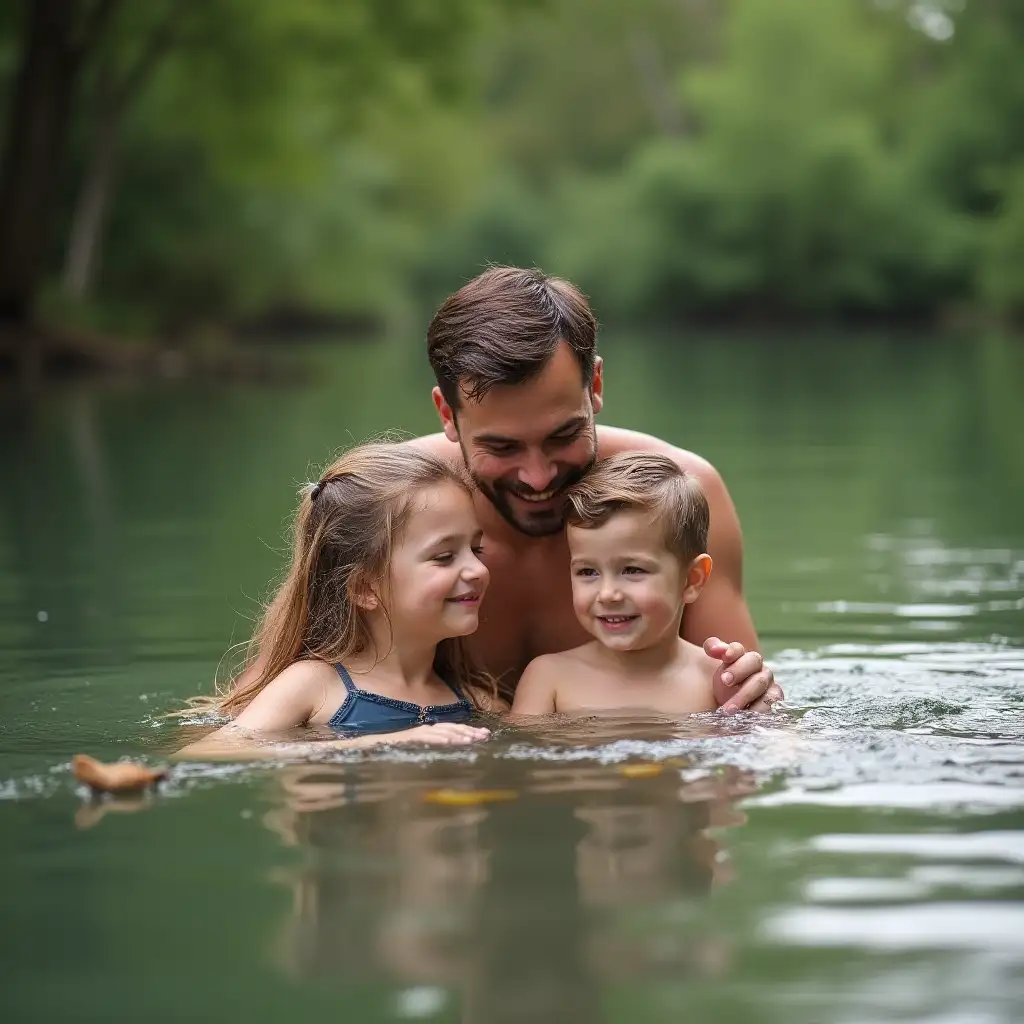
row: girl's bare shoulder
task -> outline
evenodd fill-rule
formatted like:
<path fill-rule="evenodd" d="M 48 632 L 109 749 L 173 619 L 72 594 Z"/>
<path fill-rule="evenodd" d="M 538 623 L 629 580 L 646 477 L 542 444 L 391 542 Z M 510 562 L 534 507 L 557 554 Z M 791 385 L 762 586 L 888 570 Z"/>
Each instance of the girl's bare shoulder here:
<path fill-rule="evenodd" d="M 334 666 L 319 660 L 302 660 L 293 663 L 268 682 L 249 707 L 259 701 L 289 708 L 304 715 L 309 722 L 315 719 L 328 703 L 328 694 L 339 682 L 339 677 Z"/>

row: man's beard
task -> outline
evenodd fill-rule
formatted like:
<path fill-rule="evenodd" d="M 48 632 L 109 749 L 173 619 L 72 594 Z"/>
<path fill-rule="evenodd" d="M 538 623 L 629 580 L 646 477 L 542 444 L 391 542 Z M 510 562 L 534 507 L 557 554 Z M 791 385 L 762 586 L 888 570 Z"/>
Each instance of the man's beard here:
<path fill-rule="evenodd" d="M 529 495 L 541 493 L 520 484 L 511 485 L 501 482 L 491 483 L 481 478 L 470 470 L 473 481 L 503 519 L 516 530 L 528 536 L 541 537 L 558 533 L 563 529 L 565 504 L 564 499 L 555 507 L 519 514 L 517 509 L 513 506 L 510 494 Z M 592 455 L 585 465 L 573 467 L 554 480 L 544 491 L 555 490 L 555 497 L 564 497 L 564 492 L 587 475 L 597 462 L 596 436 Z"/>

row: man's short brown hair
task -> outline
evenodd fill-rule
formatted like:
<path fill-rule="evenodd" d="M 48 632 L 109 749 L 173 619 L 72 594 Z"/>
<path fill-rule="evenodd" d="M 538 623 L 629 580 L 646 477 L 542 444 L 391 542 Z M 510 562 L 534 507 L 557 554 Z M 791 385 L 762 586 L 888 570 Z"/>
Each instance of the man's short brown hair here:
<path fill-rule="evenodd" d="M 550 360 L 562 340 L 570 346 L 579 364 L 584 385 L 589 387 L 594 371 L 597 323 L 585 296 L 569 282 L 537 271 L 510 267 L 492 267 L 462 287 L 444 302 L 432 320 L 427 333 L 428 355 L 438 385 L 448 405 L 457 411 L 463 394 L 476 401 L 497 385 L 515 385 L 535 377 Z"/>
<path fill-rule="evenodd" d="M 601 526 L 617 513 L 624 511 L 650 511 L 656 525 L 662 528 L 666 548 L 686 566 L 698 555 L 706 552 L 710 519 L 708 503 L 703 489 L 697 478 L 681 469 L 674 460 L 664 455 L 642 452 L 624 452 L 602 461 L 585 478 L 570 489 L 567 496 L 566 525 L 586 529 Z"/>

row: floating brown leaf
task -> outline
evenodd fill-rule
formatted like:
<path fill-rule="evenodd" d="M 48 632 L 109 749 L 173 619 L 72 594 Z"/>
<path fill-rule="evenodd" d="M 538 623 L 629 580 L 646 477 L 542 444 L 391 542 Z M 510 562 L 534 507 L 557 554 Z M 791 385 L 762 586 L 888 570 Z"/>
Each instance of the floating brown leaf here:
<path fill-rule="evenodd" d="M 133 762 L 122 762 L 107 764 L 83 754 L 78 754 L 72 758 L 72 770 L 75 778 L 97 791 L 116 793 L 135 792 L 154 785 L 166 776 L 167 769 L 154 769 Z"/>

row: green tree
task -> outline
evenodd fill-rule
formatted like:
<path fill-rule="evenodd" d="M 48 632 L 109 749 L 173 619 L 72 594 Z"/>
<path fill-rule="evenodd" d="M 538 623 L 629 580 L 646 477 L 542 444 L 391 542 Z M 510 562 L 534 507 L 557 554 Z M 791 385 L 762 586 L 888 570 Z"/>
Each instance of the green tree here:
<path fill-rule="evenodd" d="M 68 261 L 68 278 L 77 286 L 88 278 L 106 210 L 112 203 L 113 157 L 129 105 L 142 99 L 146 82 L 156 83 L 157 57 L 180 65 L 172 75 L 191 85 L 177 90 L 178 97 L 192 99 L 192 105 L 171 110 L 161 128 L 194 144 L 217 142 L 201 154 L 211 163 L 255 163 L 265 170 L 267 153 L 287 164 L 283 113 L 296 122 L 290 134 L 316 133 L 297 100 L 319 99 L 312 111 L 338 133 L 347 131 L 381 93 L 400 92 L 412 77 L 439 100 L 449 99 L 458 87 L 462 65 L 455 56 L 480 16 L 480 5 L 464 0 L 428 4 L 407 0 L 381 5 L 369 0 L 302 0 L 284 5 L 272 0 L 211 0 L 186 14 L 165 5 L 143 8 L 116 0 L 23 0 L 20 68 L 8 118 L 8 134 L 0 176 L 0 324 L 25 338 L 23 361 L 29 375 L 40 356 L 36 337 L 28 328 L 42 279 L 58 177 L 84 81 L 93 100 L 85 105 L 91 153 Z M 229 157 L 225 138 L 235 145 Z"/>

